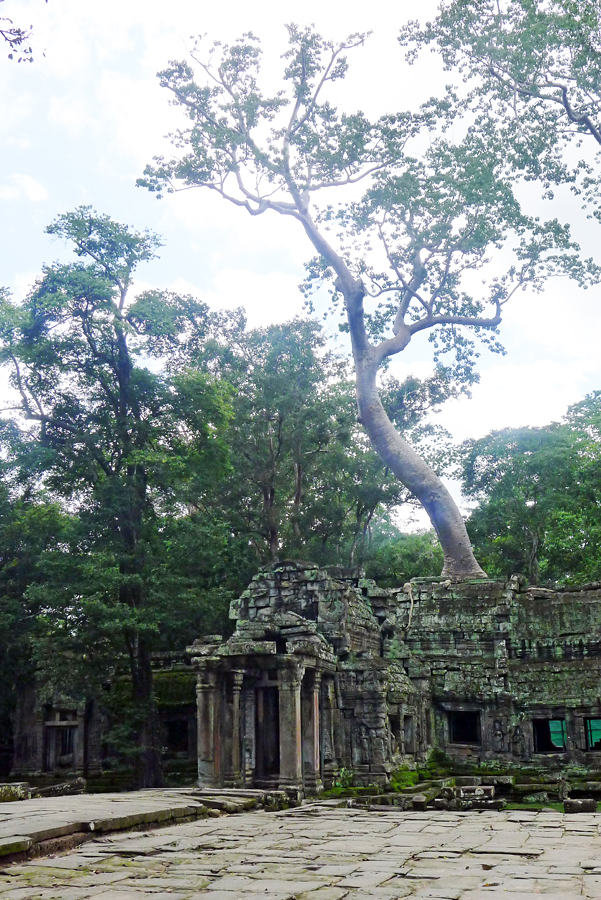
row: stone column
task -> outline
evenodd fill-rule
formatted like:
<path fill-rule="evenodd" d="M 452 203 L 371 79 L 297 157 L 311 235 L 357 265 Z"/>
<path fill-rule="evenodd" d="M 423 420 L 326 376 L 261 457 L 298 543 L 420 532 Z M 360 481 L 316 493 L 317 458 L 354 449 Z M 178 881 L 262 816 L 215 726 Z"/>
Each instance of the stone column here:
<path fill-rule="evenodd" d="M 234 786 L 238 786 L 242 783 L 241 760 L 241 742 L 242 738 L 241 717 L 241 693 L 244 675 L 243 671 L 233 671 L 232 717 L 231 754 L 231 779 Z"/>
<path fill-rule="evenodd" d="M 218 695 L 216 681 L 216 673 L 201 669 L 198 673 L 198 678 L 196 690 L 197 696 L 197 743 L 198 765 L 198 786 L 219 784 L 220 772 L 220 744 L 217 719 L 217 707 Z"/>
<path fill-rule="evenodd" d="M 320 722 L 320 701 L 322 673 L 314 670 L 310 690 L 310 700 L 307 711 L 309 712 L 308 721 L 303 724 L 303 737 L 306 742 L 306 751 L 304 755 L 304 783 L 306 790 L 312 793 L 320 793 L 323 789 L 321 777 L 321 745 Z"/>
<path fill-rule="evenodd" d="M 281 668 L 278 673 L 279 703 L 280 766 L 279 785 L 281 789 L 290 788 L 302 789 L 302 746 L 301 723 L 301 684 L 303 672 L 303 667 Z"/>

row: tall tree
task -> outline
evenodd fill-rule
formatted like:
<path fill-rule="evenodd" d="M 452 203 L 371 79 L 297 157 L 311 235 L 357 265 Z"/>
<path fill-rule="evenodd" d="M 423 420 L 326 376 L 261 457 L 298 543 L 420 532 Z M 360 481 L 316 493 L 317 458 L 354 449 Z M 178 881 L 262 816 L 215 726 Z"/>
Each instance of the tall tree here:
<path fill-rule="evenodd" d="M 215 345 L 208 346 L 212 368 L 218 358 L 218 372 L 234 387 L 233 414 L 228 430 L 231 470 L 220 492 L 220 503 L 236 539 L 251 549 L 255 563 L 295 556 L 333 564 L 360 564 L 371 525 L 379 516 L 410 500 L 408 493 L 369 446 L 357 423 L 353 386 L 348 377 L 348 361 L 328 350 L 326 336 L 317 321 L 296 319 L 291 322 L 248 331 L 242 326 L 228 330 L 217 353 Z M 410 378 L 402 385 L 389 377 L 384 390 L 384 401 L 390 417 L 415 437 L 431 444 L 437 430 L 423 422 L 431 410 L 460 389 L 458 385 L 434 377 L 421 382 Z"/>
<path fill-rule="evenodd" d="M 28 474 L 37 473 L 49 491 L 65 500 L 77 516 L 77 525 L 69 540 L 69 553 L 57 553 L 51 559 L 56 609 L 62 610 L 63 633 L 78 640 L 80 650 L 92 656 L 117 639 L 129 659 L 133 694 L 138 713 L 137 781 L 141 787 L 161 784 L 160 747 L 150 656 L 158 616 L 170 613 L 154 601 L 157 547 L 160 543 L 161 512 L 182 509 L 189 496 L 198 497 L 212 488 L 225 465 L 225 448 L 220 436 L 228 414 L 223 390 L 209 376 L 189 371 L 172 376 L 148 368 L 146 360 L 171 345 L 180 347 L 187 328 L 199 333 L 207 327 L 208 309 L 190 298 L 150 293 L 129 297 L 133 273 L 138 264 L 153 257 L 160 242 L 153 234 L 135 232 L 86 206 L 58 218 L 46 231 L 72 243 L 79 262 L 47 266 L 23 305 L 13 304 L 5 294 L 2 304 L 0 356 L 18 398 L 14 411 L 29 424 Z"/>
<path fill-rule="evenodd" d="M 169 161 L 158 157 L 138 183 L 158 193 L 197 186 L 216 192 L 254 217 L 270 211 L 296 220 L 318 255 L 310 267 L 308 288 L 325 280 L 331 283 L 335 302 L 342 297 L 353 349 L 359 417 L 382 461 L 426 508 L 444 550 L 444 575 L 458 578 L 483 575 L 471 548 L 463 520 L 445 485 L 393 426 L 380 398 L 376 376 L 388 358 L 400 352 L 420 333 L 428 330 L 439 360 L 446 353 L 455 354 L 454 374 L 467 380 L 474 379 L 475 331 L 494 349 L 499 349 L 495 337 L 505 304 L 516 291 L 559 270 L 584 278 L 583 268 L 563 257 L 576 249 L 558 222 L 543 224 L 524 215 L 513 195 L 505 151 L 495 152 L 494 135 L 468 129 L 464 139 L 455 145 L 444 132 L 460 107 L 451 96 L 440 102 L 431 101 L 416 112 L 388 114 L 373 123 L 361 112 L 339 112 L 325 95 L 347 72 L 346 52 L 362 45 L 366 35 L 356 34 L 334 45 L 311 29 L 288 26 L 289 48 L 284 56 L 283 88 L 276 94 L 263 94 L 259 88 L 260 48 L 254 35 L 246 35 L 232 45 L 216 44 L 202 56 L 200 42 L 192 54 L 196 69 L 186 62 L 174 62 L 158 76 L 191 122 L 173 140 L 181 154 Z M 509 266 L 501 275 L 487 269 L 490 253 L 503 247 L 516 251 Z M 367 186 L 362 200 L 330 205 L 335 191 L 361 182 Z M 485 285 L 474 290 L 473 272 L 485 277 Z M 325 200 L 319 209 L 314 203 L 320 194 Z"/>
<path fill-rule="evenodd" d="M 478 503 L 468 519 L 468 529 L 476 547 L 494 574 L 506 577 L 515 572 L 523 574 L 534 584 L 543 581 L 576 583 L 598 579 L 601 574 L 598 514 L 601 501 L 601 471 L 600 392 L 596 392 L 569 409 L 563 423 L 539 428 L 505 429 L 463 446 L 463 484 L 465 493 Z"/>

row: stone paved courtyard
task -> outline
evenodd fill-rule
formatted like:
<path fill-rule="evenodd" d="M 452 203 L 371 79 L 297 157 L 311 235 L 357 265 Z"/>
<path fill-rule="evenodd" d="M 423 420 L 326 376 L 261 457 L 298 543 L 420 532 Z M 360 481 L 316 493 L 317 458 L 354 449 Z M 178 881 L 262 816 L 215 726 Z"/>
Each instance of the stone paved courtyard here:
<path fill-rule="evenodd" d="M 146 832 L 115 833 L 88 842 L 67 853 L 4 866 L 0 869 L 0 897 L 4 900 L 76 900 L 100 896 L 105 900 L 236 900 L 288 900 L 353 900 L 411 898 L 415 900 L 492 900 L 499 897 L 520 900 L 541 894 L 549 900 L 566 900 L 573 897 L 601 898 L 601 814 L 571 816 L 553 812 L 490 812 L 474 813 L 378 811 L 336 808 L 318 804 L 306 804 L 298 809 L 272 813 L 258 811 L 207 819 Z"/>

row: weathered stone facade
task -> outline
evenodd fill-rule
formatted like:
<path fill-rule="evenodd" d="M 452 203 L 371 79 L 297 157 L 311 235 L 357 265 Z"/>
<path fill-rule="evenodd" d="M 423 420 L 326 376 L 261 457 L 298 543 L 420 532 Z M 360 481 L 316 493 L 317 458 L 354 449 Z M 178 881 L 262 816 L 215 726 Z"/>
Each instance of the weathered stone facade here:
<path fill-rule="evenodd" d="M 102 776 L 120 768 L 120 756 L 114 753 L 107 738 L 111 723 L 107 710 L 96 699 L 66 696 L 55 691 L 50 684 L 30 684 L 20 689 L 14 720 L 14 744 L 11 777 L 31 778 L 85 776 L 91 785 L 96 780 L 108 789 L 128 785 L 127 772 L 123 781 Z M 153 655 L 154 687 L 160 718 L 164 766 L 174 772 L 181 771 L 183 780 L 189 780 L 197 756 L 196 741 L 196 708 L 195 677 L 188 657 L 182 652 L 164 652 Z M 129 677 L 116 674 L 108 688 L 126 701 L 131 689 Z M 120 704 L 113 700 L 112 709 Z"/>
<path fill-rule="evenodd" d="M 317 791 L 352 772 L 355 784 L 385 783 L 396 767 L 423 763 L 431 749 L 438 748 L 457 763 L 490 764 L 506 769 L 530 766 L 558 770 L 570 765 L 601 773 L 601 584 L 558 592 L 529 587 L 521 580 L 452 582 L 441 579 L 420 579 L 388 591 L 357 573 L 293 562 L 279 564 L 257 575 L 243 595 L 230 606 L 236 629 L 230 639 L 210 635 L 199 640 L 184 654 L 156 654 L 155 689 L 162 722 L 166 765 L 183 784 L 191 776 L 190 763 L 196 760 L 201 784 Z M 97 703 L 58 696 L 41 687 L 22 690 L 16 717 L 13 777 L 80 774 L 93 778 L 116 764 L 106 740 L 107 716 Z M 111 690 L 127 690 L 127 676 L 114 679 Z"/>
<path fill-rule="evenodd" d="M 492 762 L 505 767 L 533 764 L 557 768 L 570 763 L 601 769 L 601 584 L 568 593 L 527 587 L 518 577 L 508 583 L 486 580 L 453 583 L 439 579 L 416 580 L 396 590 L 384 590 L 371 581 L 345 572 L 289 562 L 260 573 L 230 610 L 237 627 L 229 641 L 215 635 L 197 641 L 190 650 L 197 673 L 199 782 L 228 785 L 270 785 L 314 791 L 332 783 L 342 770 L 352 771 L 356 784 L 385 782 L 395 766 L 420 763 L 435 746 L 457 762 Z"/>

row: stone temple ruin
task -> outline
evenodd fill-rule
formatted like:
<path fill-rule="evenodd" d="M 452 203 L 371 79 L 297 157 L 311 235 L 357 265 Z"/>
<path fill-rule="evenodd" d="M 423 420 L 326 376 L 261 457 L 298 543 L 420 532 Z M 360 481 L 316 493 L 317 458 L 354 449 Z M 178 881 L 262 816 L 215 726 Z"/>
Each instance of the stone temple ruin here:
<path fill-rule="evenodd" d="M 423 762 L 431 748 L 437 748 L 457 763 L 489 761 L 507 767 L 532 764 L 556 769 L 571 762 L 590 769 L 601 769 L 601 584 L 564 592 L 528 587 L 519 576 L 507 582 L 484 580 L 452 582 L 441 579 L 416 579 L 398 589 L 384 590 L 370 580 L 335 569 L 318 569 L 309 564 L 284 562 L 256 575 L 247 591 L 230 608 L 237 627 L 228 641 L 212 635 L 196 642 L 190 650 L 197 674 L 199 779 L 201 784 L 294 787 L 310 793 L 332 783 L 343 769 L 353 773 L 355 784 L 385 783 L 396 767 Z"/>
<path fill-rule="evenodd" d="M 275 788 L 314 793 L 352 772 L 355 784 L 385 784 L 396 767 L 422 764 L 432 749 L 438 749 L 457 764 L 491 764 L 507 770 L 515 767 L 558 770 L 570 765 L 601 773 L 601 583 L 559 592 L 527 586 L 519 576 L 509 581 L 418 579 L 394 589 L 384 589 L 355 572 L 284 561 L 257 574 L 244 594 L 230 606 L 236 630 L 228 640 L 216 635 L 200 638 L 184 655 L 159 654 L 155 682 L 168 763 L 197 768 L 200 784 Z M 110 763 L 103 737 L 107 716 L 97 703 L 83 699 L 78 703 L 30 690 L 23 694 L 16 718 L 13 776 L 72 772 L 94 777 Z"/>

